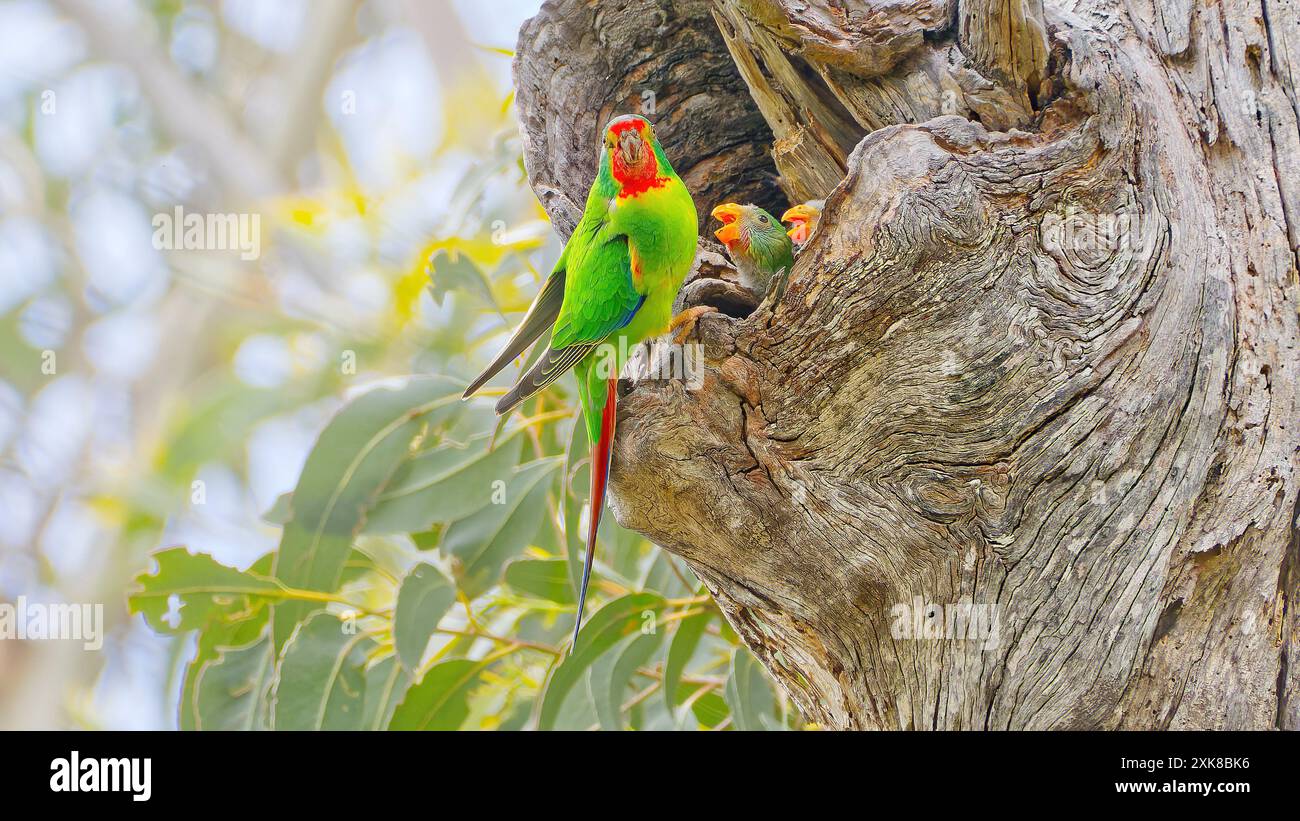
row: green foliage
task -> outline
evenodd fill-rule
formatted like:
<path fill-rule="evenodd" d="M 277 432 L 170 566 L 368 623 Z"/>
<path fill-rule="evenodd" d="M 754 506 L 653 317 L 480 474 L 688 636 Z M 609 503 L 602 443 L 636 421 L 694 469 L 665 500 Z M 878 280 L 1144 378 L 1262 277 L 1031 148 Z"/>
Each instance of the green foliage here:
<path fill-rule="evenodd" d="M 505 583 L 519 593 L 561 604 L 573 604 L 575 601 L 573 588 L 570 584 L 567 562 L 563 560 L 547 559 L 521 559 L 513 562 L 505 568 L 504 579 Z"/>
<path fill-rule="evenodd" d="M 137 580 L 139 587 L 128 599 L 131 610 L 142 614 L 149 625 L 159 632 L 189 631 L 205 626 L 214 620 L 224 624 L 235 623 L 270 600 L 281 597 L 285 589 L 274 580 L 251 572 L 243 572 L 223 566 L 207 555 L 195 555 L 183 548 L 173 548 L 154 553 L 157 572 L 142 574 Z M 170 618 L 173 606 L 177 606 L 177 621 Z"/>
<path fill-rule="evenodd" d="M 642 626 L 648 617 L 653 636 L 658 630 L 654 621 L 666 605 L 658 595 L 644 593 L 629 595 L 610 603 L 596 613 L 584 627 L 572 651 L 554 671 L 545 695 L 539 720 L 539 729 L 550 729 L 554 727 L 568 696 L 577 683 L 587 674 L 592 665 L 608 655 L 616 657 L 629 646 L 627 640 L 642 638 Z M 598 715 L 603 705 L 600 700 L 609 698 L 608 692 L 601 692 L 596 704 Z"/>
<path fill-rule="evenodd" d="M 405 462 L 384 493 L 379 497 L 366 525 L 367 531 L 379 533 L 421 532 L 438 523 L 479 510 L 490 502 L 490 494 L 483 492 L 495 480 L 508 473 L 519 463 L 523 428 L 519 429 L 493 445 L 490 435 L 485 434 L 474 438 L 464 445 L 453 442 L 428 450 Z"/>
<path fill-rule="evenodd" d="M 431 274 L 430 293 L 436 304 L 441 305 L 447 294 L 452 291 L 459 291 L 471 293 L 479 297 L 495 310 L 499 310 L 495 296 L 486 277 L 476 264 L 468 257 L 459 255 L 451 255 L 445 249 L 436 253 L 430 262 Z"/>
<path fill-rule="evenodd" d="M 441 549 L 455 559 L 458 582 L 467 595 L 473 597 L 484 593 L 498 580 L 505 561 L 519 554 L 546 520 L 548 493 L 558 462 L 552 459 L 537 460 L 520 467 L 506 480 L 501 503 L 488 505 L 466 518 L 451 524 L 443 536 Z"/>
<path fill-rule="evenodd" d="M 450 729 L 511 719 L 523 727 L 622 728 L 692 726 L 776 727 L 782 725 L 777 700 L 760 666 L 719 629 L 720 616 L 683 566 L 634 535 L 615 528 L 599 547 L 594 600 L 607 600 L 587 621 L 572 652 L 563 651 L 577 596 L 559 510 L 577 527 L 586 514 L 564 492 L 571 430 L 560 436 L 553 426 L 582 427 L 570 411 L 516 422 L 493 441 L 462 417 L 484 417 L 481 402 L 451 414 L 441 410 L 461 406 L 449 379 L 416 377 L 400 389 L 378 388 L 352 401 L 325 427 L 291 498 L 276 506 L 288 514 L 279 551 L 244 572 L 180 547 L 157 551 L 154 568 L 139 575 L 129 603 L 159 632 L 198 633 L 197 652 L 185 675 L 180 724 L 195 728 L 356 729 Z M 436 485 L 462 503 L 411 519 L 393 511 L 379 528 L 370 513 Z M 399 523 L 422 530 L 386 532 Z"/>
<path fill-rule="evenodd" d="M 779 728 L 771 718 L 777 704 L 765 673 L 759 663 L 747 649 L 739 646 L 733 653 L 732 665 L 725 689 L 725 697 L 737 730 L 750 731 Z"/>
<path fill-rule="evenodd" d="M 398 594 L 393 625 L 396 651 L 403 667 L 407 672 L 417 670 L 425 650 L 439 623 L 455 601 L 455 587 L 436 567 L 422 563 L 411 570 L 401 583 Z"/>
<path fill-rule="evenodd" d="M 470 713 L 469 700 L 471 692 L 480 684 L 480 676 L 492 662 L 458 659 L 443 662 L 430 668 L 419 683 L 410 689 L 395 712 L 388 728 L 396 730 L 455 730 L 460 728 Z"/>
<path fill-rule="evenodd" d="M 680 620 L 669 648 L 664 666 L 663 679 L 663 690 L 669 711 L 674 712 L 679 700 L 679 695 L 683 674 L 705 635 L 706 629 L 715 616 L 714 612 L 707 610 Z"/>
<path fill-rule="evenodd" d="M 229 730 L 246 730 L 263 729 L 268 726 L 267 693 L 271 675 L 275 672 L 269 638 L 264 636 L 244 647 L 225 647 L 212 659 L 198 668 L 195 674 L 193 703 L 182 707 L 182 711 L 188 711 L 192 722 L 186 729 Z"/>
<path fill-rule="evenodd" d="M 366 394 L 339 413 L 328 425 L 309 456 L 290 504 L 291 517 L 285 526 L 274 566 L 275 577 L 285 584 L 310 590 L 329 591 L 338 587 L 346 559 L 372 505 L 428 425 L 431 411 L 457 400 L 456 385 L 449 378 L 416 378 L 401 390 L 379 389 Z M 316 608 L 310 601 L 294 600 L 280 605 L 272 617 L 274 648 L 282 649 L 291 631 Z"/>
<path fill-rule="evenodd" d="M 277 666 L 277 673 L 273 688 L 272 714 L 274 729 L 305 730 L 321 729 L 340 730 L 360 729 L 363 721 L 367 678 L 366 673 L 367 656 L 374 648 L 375 642 L 363 633 L 345 628 L 338 618 L 328 613 L 319 613 L 297 624 L 285 645 Z"/>

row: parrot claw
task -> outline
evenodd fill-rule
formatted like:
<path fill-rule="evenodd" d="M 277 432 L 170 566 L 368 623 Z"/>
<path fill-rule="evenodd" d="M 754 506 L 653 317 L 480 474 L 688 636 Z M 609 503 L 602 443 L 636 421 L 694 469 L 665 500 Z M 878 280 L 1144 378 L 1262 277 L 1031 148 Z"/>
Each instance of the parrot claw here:
<path fill-rule="evenodd" d="M 674 344 L 681 345 L 692 333 L 699 318 L 709 313 L 717 312 L 717 308 L 710 305 L 700 305 L 685 310 L 673 317 L 669 325 L 669 331 L 677 330 L 673 337 Z"/>

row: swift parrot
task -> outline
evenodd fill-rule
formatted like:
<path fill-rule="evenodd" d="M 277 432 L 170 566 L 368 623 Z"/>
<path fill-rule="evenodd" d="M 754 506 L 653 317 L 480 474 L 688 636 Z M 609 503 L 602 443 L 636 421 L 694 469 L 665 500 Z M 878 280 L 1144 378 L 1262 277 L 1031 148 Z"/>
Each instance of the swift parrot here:
<path fill-rule="evenodd" d="M 724 224 L 714 234 L 725 246 L 739 274 L 741 284 L 762 298 L 767 291 L 774 276 L 782 272 L 788 273 L 793 263 L 793 245 L 782 225 L 770 214 L 756 205 L 739 205 L 735 203 L 725 203 L 714 208 L 710 215 Z"/>
<path fill-rule="evenodd" d="M 598 148 L 598 169 L 581 217 L 548 278 L 504 349 L 463 394 L 467 399 L 550 329 L 550 344 L 534 364 L 496 404 L 496 413 L 502 416 L 574 368 L 583 417 L 592 447 L 589 525 L 573 640 L 576 644 L 593 561 L 596 535 L 603 511 L 615 429 L 618 376 L 628 356 L 640 342 L 687 323 L 687 333 L 697 316 L 688 312 L 673 318 L 671 306 L 694 260 L 698 238 L 697 215 L 691 195 L 666 156 L 648 119 L 628 114 L 609 121 Z"/>

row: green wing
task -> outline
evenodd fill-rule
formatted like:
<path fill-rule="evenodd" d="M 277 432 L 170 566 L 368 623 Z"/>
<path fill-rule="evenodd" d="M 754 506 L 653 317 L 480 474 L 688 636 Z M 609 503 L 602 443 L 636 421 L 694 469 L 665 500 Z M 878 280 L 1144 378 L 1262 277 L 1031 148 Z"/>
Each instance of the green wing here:
<path fill-rule="evenodd" d="M 537 340 L 554 323 L 560 312 L 565 292 L 567 245 L 548 279 L 530 307 L 524 319 L 512 336 L 506 347 L 482 373 L 464 391 L 463 398 L 469 397 Z"/>
<path fill-rule="evenodd" d="M 625 235 L 617 234 L 607 238 L 600 236 L 579 259 L 572 260 L 571 282 L 552 333 L 552 347 L 561 348 L 601 341 L 612 332 L 627 325 L 645 298 L 634 285 L 628 240 Z"/>
<path fill-rule="evenodd" d="M 612 234 L 607 223 L 582 220 L 566 248 L 567 270 L 563 299 L 553 328 L 550 345 L 536 363 L 496 405 L 497 413 L 503 414 L 552 383 L 603 342 L 610 334 L 629 323 L 646 297 L 636 290 L 632 275 L 631 256 L 626 235 Z"/>

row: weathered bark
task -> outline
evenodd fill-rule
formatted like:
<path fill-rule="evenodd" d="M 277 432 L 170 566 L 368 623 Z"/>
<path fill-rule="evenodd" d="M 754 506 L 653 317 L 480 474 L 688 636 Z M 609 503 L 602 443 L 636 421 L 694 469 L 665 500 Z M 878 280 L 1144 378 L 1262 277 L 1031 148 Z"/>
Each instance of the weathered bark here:
<path fill-rule="evenodd" d="M 790 198 L 830 194 L 820 228 L 793 268 L 785 295 L 747 315 L 734 304 L 698 324 L 708 370 L 701 390 L 649 379 L 635 383 L 621 405 L 611 497 L 616 517 L 691 563 L 736 629 L 812 721 L 843 728 L 1295 728 L 1300 725 L 1297 485 L 1300 394 L 1296 267 L 1300 225 L 1300 10 L 1291 1 L 1228 0 L 1213 4 L 934 0 L 834 2 L 822 0 L 667 0 L 604 4 L 551 1 L 521 35 L 517 63 L 528 166 L 539 195 L 563 228 L 589 182 L 597 127 L 649 73 L 673 84 L 659 95 L 658 120 L 703 212 L 736 189 L 767 205 L 773 176 Z M 1001 617 L 1000 641 L 895 639 L 891 607 L 919 599 L 926 604 L 983 603 Z M 735 296 L 709 263 L 683 293 L 687 304 Z M 674 63 L 685 54 L 709 64 L 705 72 Z M 731 98 L 740 79 L 752 94 Z"/>

